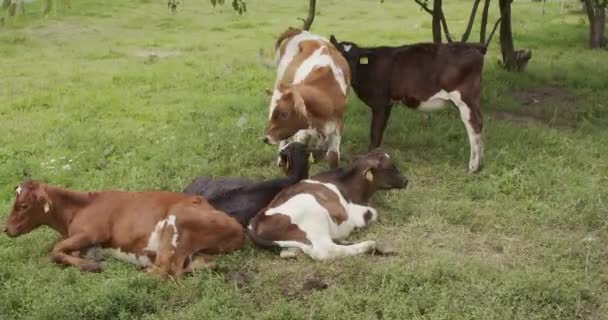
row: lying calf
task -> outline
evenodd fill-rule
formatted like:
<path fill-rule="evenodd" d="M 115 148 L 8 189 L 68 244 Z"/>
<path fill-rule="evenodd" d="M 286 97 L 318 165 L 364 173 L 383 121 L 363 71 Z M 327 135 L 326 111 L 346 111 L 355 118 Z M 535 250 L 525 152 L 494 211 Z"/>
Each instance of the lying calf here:
<path fill-rule="evenodd" d="M 227 178 L 197 177 L 183 192 L 190 195 L 200 195 L 205 197 L 212 206 L 235 218 L 244 228 L 248 224 L 250 219 L 269 203 L 281 190 L 296 183 L 308 177 L 309 163 L 309 153 L 305 144 L 297 142 L 291 142 L 280 151 L 280 159 L 286 172 L 286 177 L 257 182 L 239 178 Z"/>
<path fill-rule="evenodd" d="M 114 256 L 147 267 L 149 271 L 165 276 L 177 277 L 195 268 L 208 265 L 203 255 L 192 257 L 198 253 L 224 253 L 237 249 L 243 244 L 244 236 L 242 228 L 237 221 L 220 211 L 216 210 L 203 198 L 168 192 L 125 192 L 117 191 L 95 192 L 78 192 L 67 190 L 33 181 L 25 181 L 17 187 L 16 198 L 6 224 L 5 232 L 12 237 L 28 233 L 42 225 L 49 226 L 61 234 L 62 239 L 54 245 L 51 255 L 53 261 L 60 264 L 76 266 L 83 271 L 95 272 L 102 270 L 99 263 L 82 257 L 80 254 L 91 248 L 101 247 Z"/>
<path fill-rule="evenodd" d="M 281 191 L 268 206 L 252 219 L 247 231 L 253 242 L 262 247 L 282 247 L 281 257 L 292 257 L 302 251 L 317 260 L 322 260 L 372 251 L 376 249 L 376 241 L 368 241 L 351 245 L 339 245 L 333 241 L 345 239 L 356 227 L 364 227 L 377 219 L 377 212 L 374 208 L 364 205 L 376 190 L 403 188 L 407 186 L 407 179 L 396 167 L 388 155 L 379 149 L 375 149 L 346 167 L 336 169 L 320 174 Z"/>

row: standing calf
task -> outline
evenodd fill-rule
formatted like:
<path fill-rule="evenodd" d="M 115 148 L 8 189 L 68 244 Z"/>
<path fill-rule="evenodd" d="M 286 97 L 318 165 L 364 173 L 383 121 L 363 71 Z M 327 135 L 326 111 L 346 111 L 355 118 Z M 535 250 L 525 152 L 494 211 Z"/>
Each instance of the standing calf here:
<path fill-rule="evenodd" d="M 256 182 L 240 178 L 223 178 L 201 177 L 196 178 L 183 192 L 187 194 L 204 196 L 213 207 L 224 212 L 233 217 L 245 228 L 248 224 L 250 219 L 268 204 L 281 190 L 298 182 L 308 177 L 309 163 L 309 153 L 306 145 L 298 142 L 291 142 L 282 149 L 279 154 L 281 160 L 284 164 L 287 176 L 282 178 Z"/>
<path fill-rule="evenodd" d="M 337 167 L 339 162 L 341 137 L 344 123 L 344 114 L 346 107 L 348 89 L 350 84 L 350 74 L 348 63 L 330 42 L 325 38 L 297 29 L 290 28 L 278 37 L 275 47 L 277 60 L 277 74 L 274 89 L 271 93 L 268 123 L 264 133 L 263 142 L 270 144 L 279 144 L 279 149 L 284 145 L 284 141 L 302 129 L 314 129 L 322 135 L 324 142 L 321 148 L 326 152 L 325 156 L 331 169 Z"/>
<path fill-rule="evenodd" d="M 60 264 L 74 266 L 83 271 L 95 272 L 102 270 L 99 263 L 80 256 L 88 249 L 102 247 L 104 252 L 115 257 L 137 264 L 163 276 L 177 277 L 198 267 L 209 266 L 203 254 L 225 253 L 237 249 L 243 244 L 244 236 L 242 228 L 237 221 L 210 206 L 204 198 L 168 192 L 125 192 L 117 191 L 95 192 L 78 192 L 67 190 L 33 181 L 25 181 L 16 188 L 16 198 L 6 224 L 5 231 L 9 236 L 14 237 L 28 233 L 42 225 L 48 226 L 60 233 L 62 239 L 54 245 L 51 255 L 53 261 Z"/>
<path fill-rule="evenodd" d="M 352 86 L 358 97 L 372 109 L 372 119 L 370 127 L 370 150 L 380 146 L 385 128 L 393 105 L 400 103 L 420 111 L 435 111 L 451 105 L 457 108 L 467 132 L 470 145 L 469 173 L 479 170 L 483 154 L 482 119 L 480 108 L 480 82 L 486 48 L 480 45 L 461 43 L 438 44 L 425 43 L 392 47 L 384 47 L 362 48 L 351 42 L 340 42 L 332 35 L 329 39 L 348 61 L 352 74 Z"/>
<path fill-rule="evenodd" d="M 397 188 L 406 188 L 407 180 L 384 151 L 376 149 L 347 166 L 326 172 L 287 188 L 280 192 L 268 206 L 252 219 L 247 232 L 254 243 L 263 247 L 282 247 L 281 257 L 292 257 L 302 251 L 316 260 L 325 260 L 333 258 L 358 254 L 375 250 L 377 246 L 376 241 L 367 241 L 351 245 L 339 245 L 333 241 L 345 239 L 355 228 L 366 226 L 377 219 L 377 212 L 374 208 L 364 205 L 375 191 Z"/>

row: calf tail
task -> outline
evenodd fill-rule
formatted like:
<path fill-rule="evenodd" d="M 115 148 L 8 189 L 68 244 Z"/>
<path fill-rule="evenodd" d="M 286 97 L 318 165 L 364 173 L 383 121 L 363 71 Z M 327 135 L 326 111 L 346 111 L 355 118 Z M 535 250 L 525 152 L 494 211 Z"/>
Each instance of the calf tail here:
<path fill-rule="evenodd" d="M 247 234 L 248 236 L 255 245 L 261 247 L 261 248 L 274 249 L 280 248 L 280 246 L 273 241 L 270 241 L 262 238 L 257 235 L 255 231 L 255 226 L 256 222 L 254 218 L 246 229 Z"/>

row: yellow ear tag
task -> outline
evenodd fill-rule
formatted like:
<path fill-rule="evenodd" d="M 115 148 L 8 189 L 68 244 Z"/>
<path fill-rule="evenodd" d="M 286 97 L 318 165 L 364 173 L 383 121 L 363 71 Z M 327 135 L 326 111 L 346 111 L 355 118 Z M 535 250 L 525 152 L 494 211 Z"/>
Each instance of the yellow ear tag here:
<path fill-rule="evenodd" d="M 309 154 L 309 163 L 314 163 L 315 160 L 313 155 L 312 152 Z"/>
<path fill-rule="evenodd" d="M 368 170 L 365 175 L 365 177 L 367 181 L 372 182 L 373 180 L 373 172 L 372 174 L 371 170 Z"/>
<path fill-rule="evenodd" d="M 360 57 L 359 62 L 359 64 L 363 65 L 367 65 L 368 63 L 368 57 L 364 56 L 362 57 Z"/>
<path fill-rule="evenodd" d="M 50 209 L 50 206 L 48 202 L 44 204 L 44 208 L 42 209 L 44 209 L 44 213 L 49 213 Z"/>

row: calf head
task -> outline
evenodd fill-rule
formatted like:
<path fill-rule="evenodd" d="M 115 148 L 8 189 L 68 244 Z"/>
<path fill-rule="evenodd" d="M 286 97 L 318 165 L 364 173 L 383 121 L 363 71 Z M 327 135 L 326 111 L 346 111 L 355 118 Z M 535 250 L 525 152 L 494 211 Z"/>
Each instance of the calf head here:
<path fill-rule="evenodd" d="M 11 211 L 6 222 L 5 231 L 9 236 L 14 237 L 28 233 L 43 224 L 47 223 L 50 219 L 50 212 L 52 209 L 52 203 L 43 187 L 38 182 L 32 181 L 25 181 L 16 188 L 16 197 Z"/>
<path fill-rule="evenodd" d="M 334 35 L 330 35 L 330 41 L 347 61 L 349 65 L 351 73 L 351 79 L 356 80 L 355 75 L 359 65 L 362 64 L 367 64 L 368 54 L 369 54 L 368 50 L 360 47 L 355 44 L 356 43 L 346 41 L 340 42 L 336 39 Z"/>
<path fill-rule="evenodd" d="M 275 144 L 290 137 L 295 134 L 298 130 L 308 128 L 309 124 L 308 115 L 303 97 L 295 87 L 280 85 L 272 95 L 269 121 L 265 130 L 263 141 L 268 144 Z"/>
<path fill-rule="evenodd" d="M 298 177 L 300 180 L 308 177 L 310 158 L 310 152 L 306 144 L 295 142 L 291 142 L 280 150 L 279 155 L 281 161 L 281 165 L 288 176 Z"/>
<path fill-rule="evenodd" d="M 355 160 L 355 163 L 361 173 L 368 182 L 372 192 L 376 190 L 400 189 L 406 187 L 408 183 L 407 179 L 396 166 L 387 153 L 380 149 L 375 149 L 360 157 Z"/>

